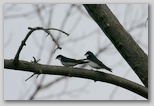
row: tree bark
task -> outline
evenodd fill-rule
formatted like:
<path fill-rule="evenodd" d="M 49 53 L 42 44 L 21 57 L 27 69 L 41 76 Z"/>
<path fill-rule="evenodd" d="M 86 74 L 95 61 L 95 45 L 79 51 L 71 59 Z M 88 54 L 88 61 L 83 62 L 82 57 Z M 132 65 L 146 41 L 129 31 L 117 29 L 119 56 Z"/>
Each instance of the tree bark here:
<path fill-rule="evenodd" d="M 112 84 L 122 87 L 140 95 L 148 99 L 148 89 L 145 87 L 136 83 L 120 77 L 110 74 L 102 72 L 97 71 L 93 71 L 85 69 L 77 68 L 71 68 L 59 66 L 54 66 L 38 64 L 33 62 L 30 62 L 19 60 L 18 65 L 16 65 L 15 66 L 13 58 L 12 60 L 6 60 L 5 58 L 4 63 L 4 68 L 9 69 L 11 69 L 11 71 L 17 70 L 19 71 L 23 71 L 37 73 L 53 75 L 60 75 L 73 77 L 77 77 L 81 78 L 90 79 L 96 81 L 106 82 Z"/>
<path fill-rule="evenodd" d="M 100 27 L 102 30 L 111 41 L 119 52 L 120 52 L 123 57 L 131 67 L 138 76 L 142 82 L 147 88 L 148 86 L 148 56 L 144 52 L 133 39 L 130 35 L 123 27 L 119 22 L 117 19 L 107 6 L 108 5 L 102 4 L 84 4 L 84 6 L 90 15 Z"/>

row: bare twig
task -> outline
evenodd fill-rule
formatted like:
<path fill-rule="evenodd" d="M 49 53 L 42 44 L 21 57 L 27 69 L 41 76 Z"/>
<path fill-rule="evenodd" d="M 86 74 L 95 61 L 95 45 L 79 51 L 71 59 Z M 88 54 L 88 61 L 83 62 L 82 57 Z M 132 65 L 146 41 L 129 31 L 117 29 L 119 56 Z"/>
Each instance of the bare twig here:
<path fill-rule="evenodd" d="M 37 63 L 42 59 L 35 60 L 37 59 L 33 56 L 34 61 L 30 61 L 32 62 Z"/>
<path fill-rule="evenodd" d="M 32 75 L 25 80 L 26 81 L 33 77 L 36 73 L 33 73 Z"/>
<path fill-rule="evenodd" d="M 58 49 L 62 49 L 55 38 L 53 36 L 50 32 L 49 30 L 56 30 L 61 32 L 67 35 L 68 37 L 69 34 L 61 30 L 54 28 L 47 28 L 39 27 L 33 28 L 29 27 L 28 29 L 35 30 L 44 30 L 47 34 L 51 36 L 52 40 L 54 41 L 57 46 Z"/>
<path fill-rule="evenodd" d="M 23 46 L 27 45 L 25 44 L 28 38 L 34 30 L 31 30 L 31 32 L 30 30 L 24 39 L 21 43 L 21 44 L 15 56 L 14 61 L 14 65 L 17 65 L 19 61 L 19 56 L 21 51 L 23 47 Z"/>
<path fill-rule="evenodd" d="M 38 74 L 36 78 L 39 78 L 37 77 L 41 74 L 34 72 L 32 75 L 25 80 L 26 81 L 33 77 L 35 74 Z M 33 57 L 34 61 L 30 61 L 37 64 L 40 60 L 39 58 L 37 61 L 35 57 Z"/>
<path fill-rule="evenodd" d="M 17 65 L 19 61 L 19 56 L 21 51 L 24 45 L 25 47 L 26 43 L 26 42 L 29 37 L 32 33 L 33 31 L 38 30 L 43 30 L 47 33 L 52 37 L 52 39 L 58 47 L 58 49 L 61 49 L 60 45 L 58 43 L 50 32 L 49 30 L 53 30 L 51 29 L 53 28 L 46 28 L 48 29 L 41 27 L 37 27 L 33 28 L 29 27 L 27 28 L 30 29 L 30 30 L 22 42 L 15 56 L 14 60 L 14 64 Z M 54 28 L 53 29 L 56 30 L 57 30 L 63 33 L 65 32 Z M 66 32 L 64 33 L 68 35 Z"/>
<path fill-rule="evenodd" d="M 56 30 L 65 34 L 68 36 L 69 36 L 69 34 L 61 30 L 54 28 L 46 28 L 46 30 Z"/>

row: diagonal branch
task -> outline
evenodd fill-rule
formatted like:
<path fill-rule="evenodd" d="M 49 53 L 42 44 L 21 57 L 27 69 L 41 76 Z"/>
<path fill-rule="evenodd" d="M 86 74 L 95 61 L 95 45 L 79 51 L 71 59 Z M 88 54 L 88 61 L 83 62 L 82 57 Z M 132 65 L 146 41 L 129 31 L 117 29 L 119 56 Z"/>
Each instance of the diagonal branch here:
<path fill-rule="evenodd" d="M 122 87 L 140 95 L 148 99 L 148 89 L 145 87 L 136 83 L 120 77 L 110 74 L 102 72 L 96 71 L 91 71 L 86 69 L 76 68 L 70 68 L 58 66 L 54 66 L 38 64 L 30 62 L 19 60 L 20 63 L 17 68 L 13 63 L 14 60 L 9 60 L 5 59 L 4 62 L 4 68 L 7 69 L 12 69 L 11 72 L 14 69 L 19 71 L 23 71 L 37 73 L 53 75 L 58 75 L 69 76 L 82 78 L 89 79 L 96 81 L 106 82 L 112 84 Z"/>
<path fill-rule="evenodd" d="M 148 86 L 148 57 L 147 55 L 139 46 L 133 39 L 129 33 L 125 30 L 118 20 L 110 10 L 107 6 L 108 5 L 102 4 L 84 4 L 84 6 L 88 12 L 89 14 L 99 26 L 106 35 L 111 41 L 117 49 L 121 54 L 126 61 L 131 67 L 138 76 L 142 82 L 147 88 Z"/>

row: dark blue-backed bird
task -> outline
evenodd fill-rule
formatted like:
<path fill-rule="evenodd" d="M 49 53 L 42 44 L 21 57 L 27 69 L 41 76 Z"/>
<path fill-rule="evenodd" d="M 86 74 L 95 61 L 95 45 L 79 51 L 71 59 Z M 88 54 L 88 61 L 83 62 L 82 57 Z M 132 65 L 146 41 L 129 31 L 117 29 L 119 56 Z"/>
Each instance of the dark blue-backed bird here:
<path fill-rule="evenodd" d="M 92 68 L 101 69 L 105 69 L 111 72 L 113 72 L 110 70 L 113 70 L 104 65 L 101 61 L 96 58 L 96 56 L 91 52 L 89 51 L 84 55 L 88 58 L 86 59 L 90 61 L 88 63 Z"/>
<path fill-rule="evenodd" d="M 59 59 L 64 66 L 68 67 L 72 67 L 76 65 L 81 64 L 88 63 L 87 59 L 83 59 L 75 60 L 77 59 L 68 58 L 64 56 L 60 55 L 59 55 L 55 58 L 58 59 Z"/>

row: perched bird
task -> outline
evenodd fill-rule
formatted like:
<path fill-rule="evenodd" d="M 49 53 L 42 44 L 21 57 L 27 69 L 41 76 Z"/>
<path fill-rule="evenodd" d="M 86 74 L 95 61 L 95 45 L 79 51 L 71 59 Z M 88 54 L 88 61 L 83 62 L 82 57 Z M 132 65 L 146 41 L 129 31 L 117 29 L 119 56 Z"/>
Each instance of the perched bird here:
<path fill-rule="evenodd" d="M 88 63 L 88 61 L 85 61 L 88 59 L 82 59 L 78 60 L 65 57 L 61 55 L 59 55 L 55 58 L 58 59 L 59 59 L 64 66 L 68 67 L 72 67 L 76 65 L 81 64 Z"/>
<path fill-rule="evenodd" d="M 111 69 L 104 65 L 101 61 L 96 58 L 96 57 L 92 52 L 88 51 L 85 55 L 87 58 L 88 61 L 89 59 L 89 63 L 88 63 L 92 68 L 101 69 L 101 68 L 104 69 L 108 70 L 108 71 L 112 72 Z"/>

